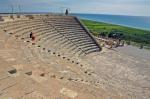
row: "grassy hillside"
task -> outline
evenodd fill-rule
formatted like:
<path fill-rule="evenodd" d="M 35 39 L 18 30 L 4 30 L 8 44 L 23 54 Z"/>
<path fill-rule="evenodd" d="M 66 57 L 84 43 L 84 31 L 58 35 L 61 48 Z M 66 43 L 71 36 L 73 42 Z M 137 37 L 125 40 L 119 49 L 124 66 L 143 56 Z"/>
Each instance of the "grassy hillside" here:
<path fill-rule="evenodd" d="M 150 46 L 150 31 L 143 30 L 134 28 L 127 27 L 118 25 L 104 23 L 102 22 L 98 22 L 87 20 L 81 20 L 86 27 L 93 33 L 93 35 L 97 36 L 102 32 L 103 32 L 107 35 L 112 31 L 118 31 L 122 33 L 123 33 L 124 37 L 125 40 L 134 42 L 142 44 L 148 46 Z"/>

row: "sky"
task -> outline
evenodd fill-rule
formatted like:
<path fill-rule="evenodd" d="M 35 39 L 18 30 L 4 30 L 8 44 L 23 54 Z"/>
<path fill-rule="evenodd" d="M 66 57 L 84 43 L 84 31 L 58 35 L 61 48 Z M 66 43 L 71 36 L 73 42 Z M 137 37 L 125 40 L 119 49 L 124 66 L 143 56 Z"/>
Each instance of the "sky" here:
<path fill-rule="evenodd" d="M 18 5 L 20 5 L 21 11 L 24 12 L 62 12 L 67 8 L 69 8 L 71 13 L 82 13 L 99 14 L 107 14 L 120 15 L 124 15 L 141 16 L 150 16 L 150 0 L 0 0 L 0 12 L 11 12 L 11 7 L 13 6 L 15 12 L 18 12 Z"/>

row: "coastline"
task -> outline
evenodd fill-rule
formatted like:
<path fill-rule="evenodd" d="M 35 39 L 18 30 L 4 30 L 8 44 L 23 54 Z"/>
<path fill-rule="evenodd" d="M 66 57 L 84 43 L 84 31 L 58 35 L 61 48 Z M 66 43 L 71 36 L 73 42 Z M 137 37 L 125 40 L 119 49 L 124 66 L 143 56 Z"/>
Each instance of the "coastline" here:
<path fill-rule="evenodd" d="M 80 19 L 84 19 L 93 21 L 102 22 L 110 24 L 114 24 L 128 27 L 140 29 L 145 30 L 150 30 L 150 24 L 149 19 L 150 21 L 150 16 L 135 16 L 119 15 L 115 15 L 99 14 L 81 14 L 75 13 L 70 15 L 74 15 L 80 18 Z"/>
<path fill-rule="evenodd" d="M 126 42 L 130 42 L 132 46 L 133 45 L 139 47 L 140 47 L 142 44 L 144 48 L 149 49 L 150 49 L 150 31 L 146 30 L 139 29 L 130 27 L 123 26 L 119 25 L 106 23 L 102 22 L 93 21 L 89 20 L 81 19 L 81 21 L 90 31 L 94 36 L 98 36 L 101 32 L 105 32 L 106 34 L 106 35 L 113 30 L 119 31 L 119 32 L 123 33 L 125 37 L 124 39 Z"/>

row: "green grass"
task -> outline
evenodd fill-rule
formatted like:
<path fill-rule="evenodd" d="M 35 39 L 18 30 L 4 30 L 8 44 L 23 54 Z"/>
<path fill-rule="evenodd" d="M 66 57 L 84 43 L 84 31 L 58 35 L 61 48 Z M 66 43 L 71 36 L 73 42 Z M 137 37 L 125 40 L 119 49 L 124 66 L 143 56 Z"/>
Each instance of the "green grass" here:
<path fill-rule="evenodd" d="M 105 32 L 106 32 L 106 35 L 109 35 L 107 34 L 113 30 L 120 31 L 122 32 L 120 33 L 123 33 L 125 37 L 124 39 L 127 41 L 131 41 L 134 42 L 148 46 L 150 46 L 150 31 L 138 29 L 134 28 L 128 27 L 117 25 L 100 22 L 98 22 L 87 20 L 81 20 L 82 23 L 91 31 L 93 35 L 97 36 L 100 34 L 98 33 Z"/>

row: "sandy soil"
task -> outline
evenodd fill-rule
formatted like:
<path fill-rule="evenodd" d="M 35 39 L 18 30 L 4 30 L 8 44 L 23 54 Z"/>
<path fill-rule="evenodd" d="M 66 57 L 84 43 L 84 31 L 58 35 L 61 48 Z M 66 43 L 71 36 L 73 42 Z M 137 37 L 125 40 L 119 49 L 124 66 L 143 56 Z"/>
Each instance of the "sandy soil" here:
<path fill-rule="evenodd" d="M 36 46 L 29 43 L 23 42 L 20 40 L 10 37 L 1 32 L 0 37 L 0 95 L 0 99 L 149 99 L 150 97 L 150 51 L 140 50 L 137 48 L 129 46 L 110 50 L 104 48 L 101 53 L 94 53 L 89 55 L 82 58 L 78 64 L 77 64 L 71 60 L 63 59 L 62 57 L 55 55 L 51 52 L 49 53 L 46 51 L 36 47 Z"/>

